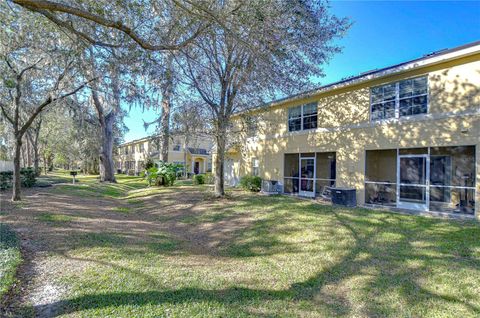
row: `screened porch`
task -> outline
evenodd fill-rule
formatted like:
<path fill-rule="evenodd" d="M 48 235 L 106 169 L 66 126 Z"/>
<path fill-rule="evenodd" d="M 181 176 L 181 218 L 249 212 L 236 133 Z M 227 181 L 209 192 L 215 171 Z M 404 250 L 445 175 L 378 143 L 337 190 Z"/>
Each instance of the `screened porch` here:
<path fill-rule="evenodd" d="M 336 156 L 335 152 L 320 152 L 316 153 L 305 153 L 285 154 L 284 161 L 284 193 L 290 194 L 294 194 L 311 197 L 327 195 L 329 187 L 334 187 L 336 179 Z"/>
<path fill-rule="evenodd" d="M 365 181 L 365 203 L 370 204 L 418 210 L 465 214 L 473 215 L 475 211 L 475 146 L 456 146 L 454 147 L 440 147 L 382 150 L 372 150 L 366 151 Z"/>

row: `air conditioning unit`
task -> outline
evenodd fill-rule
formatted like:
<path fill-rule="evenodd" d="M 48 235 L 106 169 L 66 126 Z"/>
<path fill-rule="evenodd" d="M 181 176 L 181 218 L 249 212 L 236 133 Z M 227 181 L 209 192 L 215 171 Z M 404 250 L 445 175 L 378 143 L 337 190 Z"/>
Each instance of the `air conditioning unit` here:
<path fill-rule="evenodd" d="M 340 205 L 350 207 L 354 207 L 357 205 L 356 198 L 356 189 L 352 188 L 331 188 L 332 203 L 336 205 Z"/>
<path fill-rule="evenodd" d="M 280 191 L 280 187 L 278 181 L 274 180 L 262 180 L 261 192 L 265 194 L 278 194 L 282 191 Z"/>

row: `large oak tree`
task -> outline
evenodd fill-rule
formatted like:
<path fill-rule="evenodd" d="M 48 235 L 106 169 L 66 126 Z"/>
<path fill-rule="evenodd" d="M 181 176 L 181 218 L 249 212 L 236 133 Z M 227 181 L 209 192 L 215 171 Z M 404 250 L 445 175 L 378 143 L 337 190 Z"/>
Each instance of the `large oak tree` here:
<path fill-rule="evenodd" d="M 211 10 L 217 12 L 237 10 L 235 15 L 219 14 L 226 18 L 220 23 L 213 23 L 209 29 L 194 39 L 190 45 L 181 49 L 182 55 L 176 60 L 182 70 L 187 87 L 203 100 L 204 106 L 210 112 L 216 145 L 215 174 L 215 191 L 218 196 L 224 196 L 224 160 L 231 118 L 234 113 L 243 111 L 261 104 L 274 97 L 307 90 L 312 87 L 311 78 L 323 76 L 322 67 L 332 55 L 340 51 L 333 41 L 337 38 L 341 37 L 349 27 L 349 22 L 344 19 L 339 19 L 329 13 L 328 3 L 321 1 L 307 0 L 259 0 L 249 1 L 247 5 L 239 6 L 240 0 L 217 1 Z"/>
<path fill-rule="evenodd" d="M 39 20 L 31 13 L 13 9 L 7 16 L 5 4 L 1 4 L 0 8 L 2 13 L 2 27 L 0 31 L 0 79 L 2 83 L 0 87 L 0 110 L 4 120 L 10 124 L 12 128 L 14 143 L 14 175 L 12 201 L 20 200 L 20 162 L 22 145 L 25 135 L 40 114 L 49 107 L 69 98 L 79 92 L 94 79 L 78 80 L 76 64 L 78 48 L 76 43 L 63 34 L 52 32 L 51 26 Z"/>

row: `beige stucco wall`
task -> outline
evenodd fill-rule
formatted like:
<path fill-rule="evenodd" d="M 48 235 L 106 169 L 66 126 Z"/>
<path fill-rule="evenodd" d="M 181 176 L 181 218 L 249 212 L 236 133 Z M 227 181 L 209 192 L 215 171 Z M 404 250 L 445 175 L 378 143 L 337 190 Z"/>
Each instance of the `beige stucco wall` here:
<path fill-rule="evenodd" d="M 337 185 L 357 188 L 357 200 L 361 205 L 364 201 L 365 150 L 442 146 L 476 145 L 476 209 L 478 218 L 480 207 L 480 54 L 412 71 L 325 93 L 306 99 L 282 104 L 254 114 L 259 117 L 261 122 L 257 139 L 243 137 L 239 160 L 241 167 L 239 171 L 240 175 L 251 173 L 251 158 L 258 158 L 260 162 L 260 173 L 262 178 L 283 181 L 283 162 L 285 153 L 318 152 L 336 151 L 337 161 Z M 428 75 L 429 91 L 429 110 L 427 115 L 419 115 L 379 122 L 369 122 L 370 106 L 370 87 L 419 75 Z M 299 105 L 313 101 L 318 101 L 318 129 L 311 131 L 287 132 L 288 107 Z"/>
<path fill-rule="evenodd" d="M 140 162 L 144 162 L 150 157 L 154 159 L 151 155 L 152 153 L 157 152 L 156 142 L 150 138 L 146 138 L 135 142 L 131 142 L 120 146 L 114 160 L 116 165 L 119 161 L 122 162 L 122 169 L 124 169 L 125 162 L 130 161 L 135 162 L 135 171 L 140 173 Z M 211 139 L 207 136 L 191 136 L 188 146 L 184 145 L 184 140 L 183 136 L 173 136 L 169 145 L 168 162 L 172 163 L 175 162 L 185 162 L 185 154 L 187 155 L 186 166 L 186 170 L 191 173 L 192 169 L 192 157 L 190 153 L 184 149 L 187 147 L 194 148 L 199 148 L 206 149 L 209 153 L 211 150 L 213 145 Z M 211 165 L 211 155 L 206 156 L 193 156 L 194 161 L 201 161 L 201 172 L 203 173 L 207 169 L 209 162 Z M 174 150 L 175 145 L 180 145 L 180 150 Z M 125 147 L 130 148 L 127 155 L 124 151 Z M 142 153 L 140 150 L 140 145 L 143 144 L 144 150 Z M 136 150 L 132 152 L 132 146 Z M 205 160 L 205 168 L 203 163 Z"/>

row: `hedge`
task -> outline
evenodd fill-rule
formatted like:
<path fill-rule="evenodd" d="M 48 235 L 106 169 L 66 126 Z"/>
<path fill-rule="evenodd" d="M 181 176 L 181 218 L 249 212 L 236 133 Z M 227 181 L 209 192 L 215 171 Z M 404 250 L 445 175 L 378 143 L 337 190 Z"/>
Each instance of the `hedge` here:
<path fill-rule="evenodd" d="M 20 169 L 20 173 L 21 183 L 22 187 L 32 187 L 36 182 L 36 177 L 35 170 L 31 167 L 27 167 L 29 168 L 24 168 Z M 0 172 L 0 190 L 4 190 L 8 188 L 12 187 L 13 181 L 13 171 L 3 171 L 5 172 Z"/>
<path fill-rule="evenodd" d="M 194 184 L 201 185 L 201 184 L 205 184 L 205 175 L 202 174 L 198 174 L 193 176 L 193 180 Z"/>
<path fill-rule="evenodd" d="M 36 173 L 34 169 L 35 168 L 29 167 L 27 168 L 23 168 L 20 170 L 21 182 L 23 187 L 31 187 L 35 184 L 36 180 Z"/>
<path fill-rule="evenodd" d="M 2 171 L 4 172 L 0 172 L 0 190 L 3 190 L 8 188 L 11 187 L 13 178 L 13 171 Z"/>
<path fill-rule="evenodd" d="M 261 189 L 261 184 L 262 180 L 260 177 L 256 176 L 245 176 L 240 179 L 240 187 L 241 187 L 245 190 L 255 192 L 259 192 Z"/>

